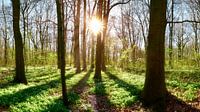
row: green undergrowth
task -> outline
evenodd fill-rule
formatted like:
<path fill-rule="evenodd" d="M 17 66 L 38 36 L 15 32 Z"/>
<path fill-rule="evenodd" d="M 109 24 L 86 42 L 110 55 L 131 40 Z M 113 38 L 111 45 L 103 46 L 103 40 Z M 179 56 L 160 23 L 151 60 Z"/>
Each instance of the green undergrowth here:
<path fill-rule="evenodd" d="M 102 80 L 96 80 L 98 81 L 93 80 L 93 76 L 92 75 L 88 81 L 89 87 L 90 85 L 89 94 L 94 95 L 107 96 L 107 101 L 110 105 L 118 107 L 125 107 L 130 106 L 134 103 L 138 101 L 139 101 L 139 95 L 143 86 L 144 78 L 144 76 L 140 76 L 135 74 L 131 74 L 123 72 L 116 72 L 113 70 L 109 72 L 102 72 Z"/>
<path fill-rule="evenodd" d="M 75 73 L 75 69 L 68 67 L 66 70 L 66 79 L 68 94 L 68 98 L 73 110 L 80 109 L 86 111 L 94 111 L 92 106 L 91 101 L 88 101 L 91 96 L 95 97 L 96 101 L 92 101 L 100 104 L 102 99 L 103 98 L 107 105 L 118 108 L 125 108 L 131 106 L 135 103 L 140 101 L 140 94 L 142 90 L 144 83 L 145 75 L 144 71 L 137 71 L 125 72 L 113 69 L 110 69 L 106 72 L 102 72 L 102 78 L 98 80 L 93 80 L 94 72 L 89 71 L 78 74 Z M 30 67 L 26 70 L 26 74 L 28 81 L 28 85 L 19 84 L 15 84 L 11 82 L 13 78 L 14 74 L 14 70 L 5 68 L 0 68 L 0 107 L 8 107 L 10 112 L 65 112 L 70 111 L 62 104 L 61 93 L 61 89 L 60 74 L 56 67 Z M 174 70 L 167 70 L 166 73 L 166 82 L 168 90 L 173 94 L 182 100 L 187 101 L 192 101 L 197 98 L 197 91 L 200 90 L 200 72 L 193 70 L 180 70 L 182 71 Z"/>
<path fill-rule="evenodd" d="M 191 101 L 195 100 L 198 96 L 198 92 L 200 89 L 200 71 L 196 70 L 179 70 L 181 71 L 175 70 L 171 70 L 166 73 L 166 75 L 168 90 L 173 94 L 179 98 L 184 101 Z"/>
<path fill-rule="evenodd" d="M 27 78 L 29 83 L 28 84 L 28 85 L 19 84 L 15 84 L 10 82 L 6 83 L 8 84 L 2 83 L 2 79 L 0 82 L 1 86 L 0 87 L 0 106 L 9 107 L 9 111 L 14 112 L 26 112 L 24 111 L 31 112 L 37 112 L 42 111 L 46 112 L 48 111 L 53 112 L 58 111 L 67 112 L 68 110 L 63 104 L 61 98 L 61 87 L 60 76 L 59 72 L 56 68 L 44 67 L 39 68 L 29 68 L 26 73 Z M 69 89 L 79 81 L 84 75 L 83 73 L 81 74 L 76 74 L 75 76 L 75 70 L 73 69 L 69 69 L 71 70 L 66 70 L 67 86 Z M 78 95 L 75 95 L 69 92 L 68 97 L 70 102 L 75 103 L 80 102 L 79 101 L 79 99 Z M 12 79 L 13 74 L 7 74 L 7 77 L 11 77 Z M 76 99 L 76 102 L 75 101 L 74 99 Z"/>

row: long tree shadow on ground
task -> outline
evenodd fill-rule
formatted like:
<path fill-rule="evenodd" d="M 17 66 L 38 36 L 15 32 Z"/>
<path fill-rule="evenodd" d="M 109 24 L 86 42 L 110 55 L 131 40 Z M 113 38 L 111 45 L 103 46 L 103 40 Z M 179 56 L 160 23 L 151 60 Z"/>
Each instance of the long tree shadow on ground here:
<path fill-rule="evenodd" d="M 87 81 L 89 78 L 92 72 L 93 71 L 88 71 L 85 75 L 84 73 L 84 77 L 80 80 L 79 81 L 78 83 L 73 86 L 70 90 L 67 91 L 69 91 L 68 94 L 68 99 L 70 103 L 70 109 L 78 111 L 82 110 L 85 111 L 80 107 L 74 107 L 73 103 L 74 104 L 76 104 L 79 99 L 80 99 L 81 95 L 85 90 L 86 92 L 87 87 L 86 89 L 87 85 Z"/>
<path fill-rule="evenodd" d="M 166 101 L 167 109 L 166 107 L 167 110 L 165 111 L 170 112 L 200 112 L 200 109 L 195 108 L 183 101 L 179 99 L 175 96 L 169 93 L 168 92 Z M 199 107 L 200 106 L 200 102 L 199 101 L 195 102 L 198 103 Z"/>
<path fill-rule="evenodd" d="M 60 78 L 58 75 L 58 78 L 48 81 L 45 83 L 38 85 L 26 88 L 27 89 L 20 90 L 17 92 L 12 94 L 8 94 L 0 96 L 0 106 L 10 107 L 8 106 L 13 105 L 19 103 L 24 102 L 30 97 L 36 96 L 37 95 L 42 94 L 42 92 L 46 91 L 51 88 L 57 88 L 59 86 L 60 82 Z M 76 74 L 72 73 L 70 74 L 69 74 L 65 77 L 68 79 L 74 76 Z M 15 83 L 7 83 L 8 84 L 4 86 L 6 87 L 11 86 Z M 51 78 L 50 76 L 49 78 Z"/>
<path fill-rule="evenodd" d="M 169 92 L 166 97 L 167 97 L 166 99 L 166 103 L 167 109 L 166 107 L 166 112 L 200 112 L 200 110 L 196 108 L 195 108 L 183 101 L 179 99 L 175 96 L 170 94 Z M 109 78 L 114 80 L 117 84 L 118 82 L 118 86 L 121 87 L 125 88 L 127 91 L 131 92 L 132 95 L 138 95 L 139 98 L 141 92 L 142 91 L 133 85 L 131 85 L 124 81 L 120 79 L 116 76 L 109 72 L 106 72 L 106 73 L 109 77 Z M 139 108 L 145 108 L 142 110 L 149 110 L 146 107 L 142 106 Z M 196 102 L 199 103 L 200 106 L 200 102 L 198 101 Z M 135 109 L 131 107 L 129 107 L 132 109 Z"/>
<path fill-rule="evenodd" d="M 81 80 L 70 89 L 67 91 L 69 91 L 68 94 L 68 99 L 70 103 L 71 103 L 70 108 L 74 110 L 77 109 L 75 110 L 80 111 L 79 109 L 81 108 L 74 108 L 73 105 L 74 104 L 80 99 L 80 96 L 78 96 L 82 93 L 83 93 L 87 83 L 86 83 L 90 76 L 91 72 L 92 71 L 88 71 Z M 68 111 L 64 105 L 62 105 L 62 101 L 59 97 L 59 99 L 55 100 L 53 103 L 48 105 L 46 109 L 41 112 L 51 112 L 58 111 L 63 112 Z M 70 79 L 71 77 L 75 75 L 75 73 L 71 73 L 67 75 L 66 78 L 66 79 Z M 60 105 L 64 107 L 59 107 Z M 78 73 L 77 75 L 79 75 Z"/>
<path fill-rule="evenodd" d="M 87 83 L 86 83 L 89 78 L 91 73 L 93 72 L 89 71 L 88 71 L 82 79 L 68 91 L 73 92 L 74 92 L 78 94 L 80 94 L 84 91 L 84 87 L 85 87 Z"/>
<path fill-rule="evenodd" d="M 45 91 L 50 88 L 54 88 L 58 87 L 58 86 L 60 82 L 58 79 L 54 79 L 56 80 L 53 80 L 47 83 L 31 87 L 24 89 L 12 94 L 9 94 L 0 96 L 0 105 L 10 107 L 8 106 L 12 105 L 26 101 L 29 97 L 35 96 L 41 94 L 42 94 L 43 91 Z"/>
<path fill-rule="evenodd" d="M 45 109 L 40 112 L 70 112 L 69 109 L 68 109 L 64 106 L 63 102 L 60 98 L 55 100 L 54 99 L 53 103 L 52 103 L 48 105 L 47 105 L 46 109 Z"/>
<path fill-rule="evenodd" d="M 89 100 L 92 105 L 93 108 L 95 112 L 107 112 L 112 111 L 112 107 L 113 108 L 107 95 L 105 88 L 104 82 L 102 81 L 102 77 L 98 78 L 100 79 L 94 79 L 95 87 L 95 95 L 90 95 L 88 96 Z"/>
<path fill-rule="evenodd" d="M 119 87 L 126 89 L 125 90 L 130 92 L 132 94 L 130 95 L 137 96 L 138 96 L 138 99 L 141 99 L 139 97 L 141 92 L 141 88 L 140 90 L 137 86 L 129 84 L 126 82 L 120 79 L 116 76 L 113 74 L 109 72 L 105 72 L 106 75 L 111 79 L 115 81 L 115 83 L 117 83 Z"/>

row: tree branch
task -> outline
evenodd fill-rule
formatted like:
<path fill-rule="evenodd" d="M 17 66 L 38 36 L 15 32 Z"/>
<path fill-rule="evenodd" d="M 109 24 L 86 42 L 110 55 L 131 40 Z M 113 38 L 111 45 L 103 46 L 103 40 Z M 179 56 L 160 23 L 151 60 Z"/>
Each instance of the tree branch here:
<path fill-rule="evenodd" d="M 121 1 L 123 2 L 118 2 L 114 4 L 109 8 L 109 13 L 115 6 L 119 5 L 126 4 L 130 2 L 132 0 L 129 0 L 125 2 Z"/>
<path fill-rule="evenodd" d="M 172 21 L 174 22 L 170 21 L 167 21 L 167 23 L 186 23 L 184 22 L 193 23 L 200 23 L 200 21 L 188 20 L 185 20 L 181 21 Z"/>

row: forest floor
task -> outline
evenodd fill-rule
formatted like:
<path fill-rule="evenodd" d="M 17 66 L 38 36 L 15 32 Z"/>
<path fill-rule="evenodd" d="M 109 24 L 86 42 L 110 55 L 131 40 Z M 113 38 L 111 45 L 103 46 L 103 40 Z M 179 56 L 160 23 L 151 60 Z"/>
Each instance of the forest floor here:
<path fill-rule="evenodd" d="M 71 110 L 76 111 L 112 112 L 122 112 L 120 111 L 129 112 L 133 111 L 138 112 L 148 111 L 148 109 L 143 107 L 140 98 L 140 94 L 143 87 L 145 77 L 144 76 L 144 71 L 137 71 L 127 72 L 111 69 L 106 72 L 102 72 L 102 79 L 98 80 L 93 79 L 94 72 L 90 71 L 86 72 L 83 72 L 79 74 L 75 74 L 75 69 L 69 68 L 71 67 L 66 68 L 66 80 L 68 92 L 68 98 L 71 104 L 67 110 L 62 103 L 61 96 L 61 87 L 59 71 L 54 67 L 30 67 L 26 70 L 26 74 L 28 81 L 28 85 L 18 84 L 12 83 L 14 72 L 13 68 L 0 68 L 0 112 L 6 111 L 19 112 L 23 111 L 40 112 L 63 112 Z M 167 97 L 167 112 L 200 112 L 200 71 L 196 70 L 170 70 L 166 72 L 166 83 L 169 93 Z"/>

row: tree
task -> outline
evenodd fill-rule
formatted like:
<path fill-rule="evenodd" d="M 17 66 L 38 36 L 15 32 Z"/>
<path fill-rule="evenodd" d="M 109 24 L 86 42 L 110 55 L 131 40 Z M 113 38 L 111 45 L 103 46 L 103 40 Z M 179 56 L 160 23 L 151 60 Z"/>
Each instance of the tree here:
<path fill-rule="evenodd" d="M 68 106 L 68 102 L 66 88 L 66 84 L 65 79 L 66 81 L 65 72 L 65 43 L 64 39 L 65 41 L 64 36 L 64 7 L 63 0 L 56 0 L 57 12 L 58 29 L 58 39 L 59 45 L 58 43 L 59 49 L 59 51 L 58 51 L 60 55 L 58 58 L 60 58 L 59 60 L 61 61 L 60 64 L 61 77 L 62 87 L 62 91 L 63 101 L 65 106 Z"/>
<path fill-rule="evenodd" d="M 147 59 L 146 66 L 146 73 L 145 84 L 143 90 L 142 97 L 145 105 L 150 106 L 155 111 L 164 111 L 165 107 L 165 103 L 166 89 L 165 79 L 164 70 L 164 65 L 165 55 L 164 57 L 165 51 L 165 46 L 164 42 L 165 38 L 166 20 L 166 13 L 167 1 L 165 0 L 151 0 L 150 7 L 150 22 L 148 39 L 147 54 L 146 61 Z"/>
<path fill-rule="evenodd" d="M 4 0 L 2 0 L 2 9 L 4 24 L 4 29 L 2 29 L 3 33 L 4 47 L 4 62 L 5 60 L 4 64 L 6 67 L 8 60 L 8 51 L 7 53 L 8 49 L 8 42 L 9 38 L 8 37 L 8 33 L 7 28 L 8 30 L 7 24 L 7 20 L 5 12 Z"/>
<path fill-rule="evenodd" d="M 98 32 L 97 37 L 96 52 L 96 60 L 95 67 L 96 65 L 94 78 L 99 79 L 97 78 L 101 78 L 101 69 L 102 63 L 101 65 L 102 61 L 102 37 L 100 32 Z M 103 0 L 99 0 L 97 6 L 97 17 L 99 21 L 102 21 L 102 10 Z"/>
<path fill-rule="evenodd" d="M 83 67 L 83 71 L 87 70 L 86 59 L 86 20 L 87 22 L 86 17 L 86 12 L 87 14 L 86 10 L 87 12 L 86 7 L 87 7 L 86 0 L 84 0 L 84 22 L 83 35 L 83 45 L 82 43 L 83 46 L 82 51 L 82 55 Z"/>
<path fill-rule="evenodd" d="M 14 82 L 27 84 L 27 80 L 25 74 L 24 60 L 23 51 L 23 47 L 22 38 L 19 25 L 20 15 L 20 0 L 12 0 L 13 14 L 13 28 L 14 32 L 15 46 L 15 58 L 16 70 L 16 74 L 14 78 Z"/>
<path fill-rule="evenodd" d="M 103 3 L 103 19 L 104 25 L 103 30 L 102 45 L 102 55 L 101 59 L 102 57 L 102 63 L 101 61 L 102 66 L 101 66 L 103 71 L 106 71 L 106 66 L 105 59 L 106 61 L 105 57 L 106 59 L 105 52 L 105 44 L 107 33 L 108 25 L 108 21 L 110 13 L 111 10 L 115 7 L 119 5 L 121 5 L 129 3 L 131 0 L 124 1 L 115 3 L 111 5 L 110 6 L 111 2 L 110 0 L 105 1 L 107 0 L 105 0 Z"/>
<path fill-rule="evenodd" d="M 80 73 L 81 72 L 80 65 L 80 54 L 79 39 L 79 32 L 80 18 L 80 10 L 81 0 L 77 0 L 77 11 L 76 9 L 77 12 L 75 17 L 75 21 L 73 22 L 75 22 L 74 26 L 75 24 L 74 28 L 75 26 L 74 37 L 75 42 L 74 49 L 75 57 L 74 62 L 75 60 L 76 73 Z"/>
<path fill-rule="evenodd" d="M 169 44 L 169 65 L 172 69 L 173 67 L 172 61 L 173 51 L 173 31 L 174 23 L 173 25 L 174 13 L 174 0 L 171 0 L 172 3 L 170 4 L 172 4 L 171 9 L 171 22 L 173 23 L 169 24 L 170 30 Z"/>

